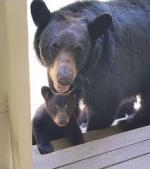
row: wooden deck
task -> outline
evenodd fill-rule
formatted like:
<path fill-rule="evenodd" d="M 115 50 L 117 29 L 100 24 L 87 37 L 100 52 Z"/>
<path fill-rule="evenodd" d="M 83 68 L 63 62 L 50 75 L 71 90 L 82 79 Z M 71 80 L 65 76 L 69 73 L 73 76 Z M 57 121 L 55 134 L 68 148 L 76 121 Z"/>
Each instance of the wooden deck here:
<path fill-rule="evenodd" d="M 35 146 L 33 149 L 33 169 L 105 169 L 103 168 L 112 169 L 150 169 L 150 126 L 145 127 L 141 128 L 127 132 L 125 132 L 107 137 L 105 136 L 113 133 L 108 131 L 106 135 L 103 131 L 103 133 L 105 138 L 93 141 L 80 145 L 53 152 L 53 153 L 45 155 L 40 155 L 37 151 Z M 115 130 L 113 134 L 121 131 Z"/>

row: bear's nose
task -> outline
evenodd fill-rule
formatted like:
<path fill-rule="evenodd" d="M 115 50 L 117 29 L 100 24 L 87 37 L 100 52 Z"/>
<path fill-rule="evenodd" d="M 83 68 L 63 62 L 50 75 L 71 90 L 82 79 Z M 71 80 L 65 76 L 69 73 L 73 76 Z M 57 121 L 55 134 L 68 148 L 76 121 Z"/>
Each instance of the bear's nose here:
<path fill-rule="evenodd" d="M 57 125 L 60 126 L 64 126 L 68 124 L 69 120 L 69 118 L 66 113 L 58 113 L 56 117 L 55 116 L 55 120 L 54 120 Z"/>
<path fill-rule="evenodd" d="M 60 68 L 59 72 L 57 74 L 57 80 L 60 85 L 65 86 L 70 85 L 71 81 L 72 83 L 73 77 L 73 71 L 69 68 L 65 67 L 61 67 L 63 68 Z"/>
<path fill-rule="evenodd" d="M 62 114 L 60 118 L 60 120 L 62 123 L 66 123 L 67 122 L 67 118 L 66 114 Z"/>
<path fill-rule="evenodd" d="M 70 79 L 72 78 L 65 77 L 62 77 L 58 78 L 58 83 L 63 86 L 66 86 L 70 84 L 72 80 Z"/>

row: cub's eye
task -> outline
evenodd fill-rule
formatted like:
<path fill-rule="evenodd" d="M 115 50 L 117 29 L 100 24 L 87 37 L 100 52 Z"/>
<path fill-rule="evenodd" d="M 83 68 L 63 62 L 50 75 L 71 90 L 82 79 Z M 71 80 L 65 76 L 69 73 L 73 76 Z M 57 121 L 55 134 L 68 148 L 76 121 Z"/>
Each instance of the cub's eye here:
<path fill-rule="evenodd" d="M 58 111 L 59 110 L 59 106 L 57 105 L 55 105 L 54 108 L 55 111 Z"/>
<path fill-rule="evenodd" d="M 65 109 L 68 110 L 70 110 L 71 107 L 69 105 L 65 105 Z"/>
<path fill-rule="evenodd" d="M 81 46 L 77 46 L 75 50 L 76 50 L 77 53 L 81 55 L 84 51 L 83 47 Z"/>

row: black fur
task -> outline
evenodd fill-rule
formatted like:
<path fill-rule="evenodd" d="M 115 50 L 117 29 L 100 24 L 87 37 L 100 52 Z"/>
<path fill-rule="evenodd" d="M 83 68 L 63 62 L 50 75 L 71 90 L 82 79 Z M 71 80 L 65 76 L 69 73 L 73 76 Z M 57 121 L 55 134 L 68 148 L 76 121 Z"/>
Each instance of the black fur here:
<path fill-rule="evenodd" d="M 122 101 L 119 106 L 116 113 L 115 119 L 124 118 L 127 114 L 129 116 L 135 113 L 136 112 L 134 107 L 134 103 L 138 100 L 136 100 L 136 96 L 132 96 L 132 97 L 127 98 Z"/>
<path fill-rule="evenodd" d="M 143 98 L 141 95 L 141 103 L 140 101 L 141 106 L 137 111 L 134 107 L 135 100 L 136 102 L 136 96 L 132 96 L 132 97 L 126 99 L 122 101 L 122 102 L 119 107 L 117 111 L 116 118 L 123 117 L 124 117 L 126 113 L 128 116 L 127 118 L 119 121 L 117 125 L 119 127 L 124 130 L 129 130 L 141 127 L 150 124 L 149 112 L 150 106 L 150 98 L 145 96 Z"/>
<path fill-rule="evenodd" d="M 62 44 L 60 50 L 69 50 L 74 57 L 77 68 L 78 74 L 72 85 L 77 86 L 82 89 L 82 94 L 86 104 L 92 109 L 93 114 L 90 118 L 89 125 L 89 130 L 91 129 L 104 128 L 110 126 L 112 122 L 117 108 L 123 99 L 138 94 L 136 93 L 141 93 L 142 97 L 146 97 L 149 98 L 150 94 L 150 14 L 150 0 L 117 0 L 115 1 L 105 2 L 91 1 L 77 2 L 55 12 L 51 13 L 51 17 L 44 29 L 39 31 L 39 27 L 37 28 L 37 32 L 35 38 L 35 49 L 42 64 L 46 65 L 48 70 L 52 66 L 53 62 L 57 56 L 52 57 L 51 50 L 51 45 L 56 41 Z M 80 55 L 77 54 L 74 49 L 78 44 L 82 45 L 84 52 Z M 53 84 L 50 76 L 49 81 L 51 88 L 53 88 Z M 90 29 L 90 25 L 94 25 L 99 27 L 99 30 L 97 27 Z M 72 17 L 74 21 L 69 21 L 66 17 Z M 147 115 L 150 119 L 149 109 L 145 108 L 147 111 Z M 146 125 L 148 120 L 144 118 Z M 41 49 L 41 55 L 39 51 L 39 46 Z M 105 18 L 101 17 L 104 13 Z M 97 18 L 103 18 L 100 20 Z"/>

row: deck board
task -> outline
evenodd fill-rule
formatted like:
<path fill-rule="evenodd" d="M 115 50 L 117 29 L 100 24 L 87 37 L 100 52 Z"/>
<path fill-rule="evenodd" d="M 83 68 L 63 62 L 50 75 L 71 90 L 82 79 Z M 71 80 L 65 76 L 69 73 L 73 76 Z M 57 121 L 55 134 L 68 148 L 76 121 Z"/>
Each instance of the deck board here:
<path fill-rule="evenodd" d="M 134 159 L 132 159 L 123 163 L 116 165 L 106 168 L 107 169 L 150 169 L 150 153 L 145 155 L 144 155 Z"/>
<path fill-rule="evenodd" d="M 84 160 L 79 161 L 65 166 L 59 167 L 56 168 L 59 169 L 80 169 L 78 168 L 85 169 L 101 169 L 121 163 L 131 159 L 133 159 L 146 154 L 150 152 L 150 148 L 148 148 L 150 145 L 150 140 L 149 140 L 142 142 L 125 147 L 117 149 L 117 150 L 102 154 L 91 157 Z"/>
<path fill-rule="evenodd" d="M 93 141 L 83 144 L 69 148 L 57 151 L 50 154 L 44 155 L 33 154 L 33 169 L 52 169 L 56 168 L 67 169 L 74 169 L 78 168 L 85 169 L 99 169 L 109 167 L 113 165 L 119 164 L 123 162 L 149 153 L 150 151 L 150 126 L 146 126 L 148 127 L 145 127 L 134 130 L 127 132 L 122 133 L 107 137 L 106 138 Z"/>

